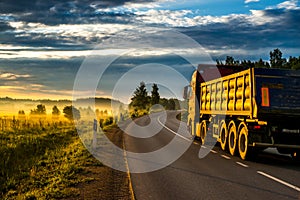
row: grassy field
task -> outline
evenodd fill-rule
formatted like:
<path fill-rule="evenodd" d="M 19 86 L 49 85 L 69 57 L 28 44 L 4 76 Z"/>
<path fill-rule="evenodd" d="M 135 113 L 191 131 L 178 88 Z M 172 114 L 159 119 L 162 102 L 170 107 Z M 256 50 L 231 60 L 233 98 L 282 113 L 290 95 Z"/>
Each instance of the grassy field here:
<path fill-rule="evenodd" d="M 31 124 L 18 128 L 10 125 L 8 129 L 0 130 L 0 186 L 0 199 L 56 199 L 79 195 L 79 190 L 75 186 L 79 183 L 92 181 L 94 179 L 82 176 L 85 167 L 92 165 L 102 165 L 99 161 L 95 160 L 84 147 L 76 132 L 74 125 L 66 122 L 57 123 L 43 122 L 38 121 L 36 122 L 26 122 Z M 11 121 L 6 124 L 17 124 Z"/>

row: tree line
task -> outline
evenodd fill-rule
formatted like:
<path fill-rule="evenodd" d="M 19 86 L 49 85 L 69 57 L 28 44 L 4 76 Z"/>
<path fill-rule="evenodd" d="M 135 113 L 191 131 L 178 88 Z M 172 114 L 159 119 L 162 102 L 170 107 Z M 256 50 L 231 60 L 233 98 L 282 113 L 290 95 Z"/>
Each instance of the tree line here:
<path fill-rule="evenodd" d="M 63 109 L 64 117 L 71 121 L 74 120 L 78 120 L 81 118 L 80 111 L 76 108 L 73 106 L 65 106 Z M 31 110 L 30 112 L 30 116 L 34 117 L 38 116 L 39 117 L 46 116 L 46 109 L 45 105 L 41 104 L 38 104 L 36 108 Z M 61 112 L 55 104 L 52 109 L 52 116 L 54 119 L 59 117 L 61 113 Z M 25 118 L 25 111 L 23 110 L 21 110 L 18 112 L 18 116 L 20 119 Z"/>
<path fill-rule="evenodd" d="M 108 110 L 102 110 L 96 109 L 95 113 L 91 107 L 83 108 L 79 107 L 79 109 L 78 109 L 73 106 L 65 106 L 62 112 L 63 113 L 65 118 L 71 121 L 75 120 L 86 119 L 86 116 L 90 116 L 91 114 L 95 114 L 97 119 L 99 121 L 101 128 L 102 128 L 107 125 L 113 124 L 116 120 L 114 116 L 111 115 L 113 114 L 109 114 Z M 30 110 L 30 114 L 29 115 L 31 119 L 38 119 L 40 120 L 45 118 L 47 114 L 45 105 L 41 104 L 38 104 L 35 109 Z M 61 114 L 61 112 L 55 104 L 52 109 L 52 120 L 56 121 L 57 120 L 58 120 Z M 26 115 L 24 110 L 19 110 L 18 115 L 18 119 L 21 120 L 26 120 Z"/>
<path fill-rule="evenodd" d="M 222 65 L 241 66 L 249 67 L 264 68 L 275 68 L 292 69 L 296 70 L 300 69 L 300 55 L 299 57 L 295 57 L 291 56 L 287 59 L 282 57 L 284 56 L 283 55 L 280 49 L 277 48 L 275 49 L 269 53 L 270 57 L 269 62 L 263 61 L 261 57 L 258 61 L 242 60 L 236 60 L 231 56 L 227 56 L 225 62 L 225 63 L 217 59 L 217 61 L 216 59 L 217 65 Z"/>
<path fill-rule="evenodd" d="M 163 98 L 160 97 L 158 85 L 154 83 L 152 86 L 152 90 L 149 96 L 148 93 L 146 86 L 144 82 L 140 82 L 140 84 L 135 90 L 130 102 L 129 107 L 131 117 L 138 117 L 149 113 L 151 107 L 157 104 L 161 105 L 164 109 L 169 110 L 174 110 L 180 108 L 179 103 L 177 99 L 173 99 L 173 98 L 169 99 Z"/>

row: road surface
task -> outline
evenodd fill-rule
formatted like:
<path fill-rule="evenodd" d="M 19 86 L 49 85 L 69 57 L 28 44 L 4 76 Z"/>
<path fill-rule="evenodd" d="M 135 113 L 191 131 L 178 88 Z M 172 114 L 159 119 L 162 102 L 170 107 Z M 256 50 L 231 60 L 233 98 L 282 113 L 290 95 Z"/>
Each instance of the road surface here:
<path fill-rule="evenodd" d="M 203 199 L 207 200 L 212 199 L 232 200 L 237 199 L 270 199 L 274 200 L 279 199 L 300 199 L 300 166 L 299 162 L 293 162 L 290 156 L 280 155 L 273 151 L 268 150 L 258 155 L 258 157 L 251 161 L 244 161 L 237 157 L 232 156 L 228 153 L 224 152 L 216 145 L 207 156 L 201 159 L 197 156 L 202 145 L 196 142 L 192 142 L 188 149 L 181 157 L 171 164 L 161 169 L 152 172 L 142 173 L 134 173 L 137 168 L 134 159 L 128 162 L 133 190 L 136 199 L 141 200 L 154 199 L 158 200 L 177 199 Z M 156 122 L 155 126 L 161 126 L 161 131 L 155 135 L 149 138 L 138 138 L 125 134 L 124 143 L 126 150 L 132 152 L 145 153 L 157 150 L 168 144 L 175 138 L 179 124 L 175 112 L 170 112 L 165 123 L 161 123 L 162 120 L 158 114 L 151 120 Z M 145 117 L 135 120 L 141 126 L 147 126 L 149 123 L 149 117 Z M 186 145 L 189 139 L 186 135 L 183 137 L 176 137 L 178 144 Z M 128 126 L 126 132 L 135 131 Z"/>

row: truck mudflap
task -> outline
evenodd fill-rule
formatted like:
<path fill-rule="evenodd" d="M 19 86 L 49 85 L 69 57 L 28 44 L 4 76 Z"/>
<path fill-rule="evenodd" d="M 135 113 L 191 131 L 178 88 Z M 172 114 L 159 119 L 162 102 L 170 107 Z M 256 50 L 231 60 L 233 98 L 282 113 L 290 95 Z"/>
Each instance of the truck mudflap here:
<path fill-rule="evenodd" d="M 270 147 L 281 148 L 296 149 L 300 149 L 300 145 L 295 145 L 283 144 L 279 144 L 263 143 L 258 143 L 254 142 L 253 144 L 252 142 L 252 146 L 250 143 L 250 146 L 255 147 Z"/>

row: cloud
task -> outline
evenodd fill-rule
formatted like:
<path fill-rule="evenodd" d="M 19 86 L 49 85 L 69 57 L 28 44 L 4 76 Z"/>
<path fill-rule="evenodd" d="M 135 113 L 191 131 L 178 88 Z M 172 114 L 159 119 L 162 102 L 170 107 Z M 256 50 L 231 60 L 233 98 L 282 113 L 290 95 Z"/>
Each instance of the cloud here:
<path fill-rule="evenodd" d="M 245 0 L 244 4 L 245 3 L 246 4 L 254 2 L 259 2 L 261 0 Z"/>
<path fill-rule="evenodd" d="M 50 1 L 38 0 L 29 0 L 25 1 L 13 0 L 2 0 L 0 3 L 0 13 L 29 13 L 33 11 L 40 11 L 40 14 L 44 12 L 44 13 L 49 14 L 57 12 L 73 13 L 78 12 L 85 12 L 92 11 L 96 9 L 103 8 L 115 7 L 125 5 L 136 4 L 134 5 L 141 4 L 145 4 L 153 2 L 148 0 L 103 0 L 99 1 L 91 0 L 82 0 L 78 1 L 68 0 L 54 0 Z"/>
<path fill-rule="evenodd" d="M 292 0 L 288 1 L 285 1 L 276 5 L 277 6 L 270 6 L 266 8 L 268 9 L 280 9 L 295 10 L 299 10 L 300 8 L 297 4 L 298 4 L 298 0 Z"/>
<path fill-rule="evenodd" d="M 185 10 L 174 11 L 168 10 L 159 10 L 149 9 L 151 10 L 143 11 L 139 11 L 135 13 L 137 15 L 136 20 L 137 20 L 143 23 L 150 24 L 163 24 L 169 26 L 191 26 L 195 25 L 195 21 L 190 18 L 188 18 L 185 16 L 193 11 Z"/>
<path fill-rule="evenodd" d="M 73 1 L 69 0 L 61 1 L 56 0 L 52 1 L 32 0 L 27 1 L 22 3 L 18 1 L 14 0 L 4 0 L 0 2 L 0 22 L 1 18 L 5 18 L 5 21 L 15 22 L 30 23 L 39 23 L 48 25 L 71 24 L 84 24 L 123 23 L 131 23 L 133 17 L 131 12 L 121 13 L 123 12 L 106 12 L 105 9 L 107 9 L 124 6 L 128 8 L 135 5 L 144 5 L 153 4 L 153 1 L 135 0 L 122 0 L 110 1 L 106 0 L 102 1 L 95 1 L 89 0 Z"/>
<path fill-rule="evenodd" d="M 27 59 L 25 58 L 36 59 L 69 59 L 75 57 L 83 57 L 88 55 L 92 52 L 88 50 L 76 51 L 51 51 L 52 50 L 46 51 L 37 51 L 33 50 L 23 51 L 18 51 L 12 50 L 10 51 L 0 51 L 1 58 L 4 59 L 13 59 L 20 58 Z"/>
<path fill-rule="evenodd" d="M 101 41 L 106 39 L 119 32 L 126 29 L 133 29 L 134 25 L 113 23 L 114 24 L 64 24 L 53 26 L 46 25 L 41 23 L 27 23 L 18 21 L 16 22 L 9 22 L 9 25 L 16 30 L 8 32 L 2 34 L 0 48 L 1 54 L 8 53 L 8 56 L 14 56 L 10 53 L 14 54 L 18 57 L 22 57 L 22 53 L 26 57 L 30 57 L 31 54 L 29 54 L 24 51 L 18 52 L 14 50 L 35 50 L 32 54 L 33 57 L 38 57 L 40 53 L 37 50 L 43 51 L 41 57 L 47 58 L 49 54 L 51 54 L 50 50 L 62 51 L 63 50 L 70 51 L 70 57 L 72 57 L 72 51 L 80 50 L 80 51 L 89 49 L 89 50 L 93 49 L 93 46 L 101 43 Z M 55 52 L 52 54 L 57 54 L 64 55 L 64 53 Z"/>
<path fill-rule="evenodd" d="M 245 15 L 245 19 L 244 17 L 246 23 L 248 22 L 253 25 L 259 25 L 272 24 L 277 23 L 282 20 L 285 20 L 280 17 L 282 16 L 275 16 L 271 15 L 274 13 L 267 14 L 269 13 L 263 10 L 250 10 L 251 14 L 252 15 L 246 16 Z"/>
<path fill-rule="evenodd" d="M 239 26 L 242 24 L 259 25 L 276 22 L 282 20 L 274 16 L 267 15 L 267 13 L 263 10 L 251 10 L 251 15 L 245 14 L 232 14 L 220 16 L 209 16 L 211 15 L 201 16 L 196 14 L 189 10 L 172 11 L 170 10 L 156 10 L 150 9 L 152 10 L 136 12 L 135 14 L 137 15 L 136 19 L 143 23 L 150 24 L 156 24 L 164 25 L 168 27 L 185 27 L 202 26 L 206 26 L 212 24 L 216 24 L 217 27 L 219 23 L 220 24 L 234 24 L 235 26 Z"/>
<path fill-rule="evenodd" d="M 263 10 L 252 10 L 247 14 L 231 14 L 219 16 L 203 15 L 199 12 L 194 10 L 169 10 L 159 7 L 160 1 L 152 1 L 140 0 L 130 1 L 126 0 L 112 1 L 105 0 L 100 2 L 84 0 L 80 1 L 51 1 L 33 0 L 29 1 L 3 0 L 0 4 L 0 32 L 1 36 L 0 53 L 0 64 L 1 68 L 0 81 L 1 88 L 10 94 L 17 93 L 21 95 L 32 94 L 37 95 L 39 92 L 47 97 L 57 95 L 61 97 L 71 95 L 74 80 L 77 72 L 85 56 L 89 55 L 94 46 L 100 44 L 107 39 L 121 33 L 123 39 L 129 38 L 134 39 L 130 32 L 139 32 L 146 29 L 151 31 L 151 36 L 160 38 L 157 32 L 167 27 L 174 29 L 193 38 L 206 49 L 213 59 L 223 59 L 227 54 L 239 59 L 247 59 L 256 60 L 261 57 L 267 61 L 269 51 L 275 48 L 279 48 L 283 50 L 284 55 L 300 56 L 300 34 L 299 26 L 300 12 L 296 1 L 287 1 Z M 135 66 L 151 62 L 160 63 L 177 68 L 184 74 L 188 74 L 185 62 L 181 61 L 170 56 L 170 49 L 163 51 L 147 52 L 138 50 L 128 54 L 114 63 L 106 78 L 102 84 L 108 88 L 112 87 L 113 81 L 117 80 L 122 74 Z M 183 48 L 178 50 L 191 54 L 194 53 Z M 102 52 L 95 52 L 103 56 L 112 52 Z M 103 95 L 109 96 L 108 91 L 101 91 Z M 256 2 L 249 0 L 244 3 Z M 178 40 L 171 43 L 178 44 Z M 150 42 L 150 39 L 143 42 Z"/>
<path fill-rule="evenodd" d="M 3 32 L 9 30 L 14 30 L 14 28 L 10 26 L 7 22 L 0 21 L 0 32 Z"/>
<path fill-rule="evenodd" d="M 29 23 L 38 23 L 46 25 L 54 26 L 64 24 L 109 24 L 113 23 L 124 24 L 129 24 L 133 22 L 134 16 L 132 12 L 122 12 L 108 11 L 112 9 L 100 9 L 103 11 L 93 10 L 89 10 L 74 12 L 57 11 L 53 12 L 46 12 L 48 11 L 43 12 L 39 10 L 34 10 L 33 12 L 23 13 L 4 14 L 0 14 L 0 21 L 15 23 L 15 25 L 18 25 L 17 23 L 24 23 L 19 26 L 23 26 Z M 11 17 L 5 17 L 9 15 Z"/>
<path fill-rule="evenodd" d="M 300 14 L 299 10 L 267 9 L 269 10 L 252 10 L 250 15 L 245 15 L 227 16 L 223 22 L 215 23 L 211 20 L 205 25 L 200 25 L 188 27 L 178 27 L 179 30 L 198 41 L 203 46 L 208 49 L 209 52 L 213 58 L 223 58 L 227 55 L 232 55 L 240 58 L 241 59 L 247 59 L 256 60 L 260 58 L 268 60 L 269 57 L 268 52 L 276 48 L 279 48 L 283 50 L 286 56 L 299 56 L 300 52 L 299 48 L 300 44 L 300 31 L 299 22 Z"/>
<path fill-rule="evenodd" d="M 0 73 L 0 79 L 3 80 L 15 80 L 19 78 L 28 78 L 32 76 L 28 74 L 17 74 L 6 72 L 2 73 Z"/>
<path fill-rule="evenodd" d="M 82 61 L 78 59 L 66 60 L 47 60 L 35 59 L 32 58 L 28 59 L 16 59 L 0 60 L 0 87 L 2 92 L 2 96 L 8 96 L 16 98 L 31 98 L 38 99 L 45 98 L 64 99 L 66 98 L 71 99 L 72 95 L 72 91 L 74 79 Z"/>
<path fill-rule="evenodd" d="M 293 45 L 300 44 L 298 19 L 300 18 L 300 14 L 299 10 L 268 9 L 266 10 L 251 10 L 249 14 L 234 14 L 219 16 L 202 16 L 198 13 L 190 10 L 159 10 L 151 9 L 144 11 L 136 11 L 130 15 L 134 18 L 131 24 L 115 23 L 95 23 L 47 25 L 48 24 L 17 21 L 12 21 L 7 24 L 15 30 L 6 33 L 14 37 L 3 37 L 0 47 L 0 52 L 2 58 L 13 59 L 11 58 L 26 59 L 62 59 L 66 60 L 76 57 L 83 57 L 89 54 L 91 49 L 96 45 L 101 44 L 103 40 L 115 35 L 115 34 L 129 30 L 136 32 L 148 25 L 152 31 L 154 36 L 161 27 L 172 27 L 197 39 L 201 45 L 213 50 L 220 50 L 224 47 L 229 48 L 235 48 L 250 50 L 255 48 L 278 47 L 292 48 Z M 123 38 L 132 37 L 130 33 L 125 33 Z M 124 15 L 120 14 L 120 22 Z M 261 41 L 259 44 L 255 41 Z"/>
<path fill-rule="evenodd" d="M 72 90 L 59 90 L 61 89 L 53 90 L 43 89 L 39 88 L 34 85 L 27 84 L 22 86 L 19 83 L 18 85 L 12 86 L 5 86 L 1 85 L 0 88 L 2 92 L 6 96 L 13 98 L 24 99 L 72 99 Z"/>
<path fill-rule="evenodd" d="M 292 56 L 299 56 L 300 52 L 297 48 L 300 44 L 300 32 L 299 27 L 300 11 L 296 9 L 278 9 L 254 10 L 250 10 L 250 14 L 234 14 L 219 16 L 201 16 L 191 12 L 191 11 L 151 10 L 137 13 L 138 19 L 151 25 L 172 27 L 191 37 L 197 41 L 208 50 L 208 51 L 214 58 L 221 57 L 228 55 L 236 55 L 243 59 L 248 59 L 255 60 L 261 57 L 265 59 L 269 57 L 268 52 L 275 48 L 281 48 L 288 52 L 292 52 Z"/>

